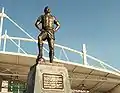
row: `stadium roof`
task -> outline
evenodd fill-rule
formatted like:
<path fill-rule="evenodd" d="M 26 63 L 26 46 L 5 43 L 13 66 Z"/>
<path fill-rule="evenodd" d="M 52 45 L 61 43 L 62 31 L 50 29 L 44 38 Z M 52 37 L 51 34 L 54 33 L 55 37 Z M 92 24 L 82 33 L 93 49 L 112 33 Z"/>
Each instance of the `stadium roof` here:
<path fill-rule="evenodd" d="M 77 63 L 67 62 L 60 60 L 55 60 L 54 63 L 59 64 L 57 65 L 62 64 L 68 69 L 71 85 L 72 90 L 73 89 L 77 89 L 77 90 L 81 89 L 83 83 L 85 85 L 85 89 L 94 92 L 96 91 L 105 92 L 109 91 L 117 86 L 120 82 L 120 74 L 118 73 L 103 69 L 100 69 L 89 66 L 82 65 Z M 1 52 L 0 55 L 0 72 L 4 77 L 4 79 L 11 79 L 11 76 L 18 76 L 18 80 L 25 81 L 26 81 L 27 76 L 29 69 L 29 67 L 36 63 L 36 56 L 29 55 L 17 54 L 8 52 L 4 53 Z M 51 65 L 48 61 L 46 57 L 46 63 L 47 65 Z"/>

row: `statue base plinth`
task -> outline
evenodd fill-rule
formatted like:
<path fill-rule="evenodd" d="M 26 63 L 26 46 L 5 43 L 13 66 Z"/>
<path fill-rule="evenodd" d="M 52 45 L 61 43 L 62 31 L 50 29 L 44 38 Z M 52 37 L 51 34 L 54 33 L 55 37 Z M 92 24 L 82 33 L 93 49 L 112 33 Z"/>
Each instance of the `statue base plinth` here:
<path fill-rule="evenodd" d="M 66 68 L 61 64 L 49 63 L 40 63 L 42 64 L 37 64 L 36 69 L 35 82 L 34 89 L 34 93 L 71 93 L 70 83 L 69 81 L 68 72 Z"/>

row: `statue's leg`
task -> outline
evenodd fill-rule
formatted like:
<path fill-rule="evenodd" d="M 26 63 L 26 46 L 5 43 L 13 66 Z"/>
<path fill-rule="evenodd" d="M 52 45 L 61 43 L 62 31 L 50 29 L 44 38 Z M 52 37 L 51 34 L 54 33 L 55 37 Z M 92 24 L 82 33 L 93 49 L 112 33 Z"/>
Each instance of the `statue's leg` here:
<path fill-rule="evenodd" d="M 54 58 L 54 39 L 53 38 L 49 38 L 48 40 L 49 48 L 49 53 L 50 63 L 52 63 Z"/>
<path fill-rule="evenodd" d="M 43 54 L 43 41 L 46 39 L 47 35 L 46 33 L 41 33 L 38 37 L 38 48 L 39 52 L 38 57 L 41 58 L 42 58 Z"/>
<path fill-rule="evenodd" d="M 39 35 L 38 38 L 38 48 L 39 52 L 38 57 L 41 58 L 42 58 L 42 52 L 43 44 L 42 35 Z"/>

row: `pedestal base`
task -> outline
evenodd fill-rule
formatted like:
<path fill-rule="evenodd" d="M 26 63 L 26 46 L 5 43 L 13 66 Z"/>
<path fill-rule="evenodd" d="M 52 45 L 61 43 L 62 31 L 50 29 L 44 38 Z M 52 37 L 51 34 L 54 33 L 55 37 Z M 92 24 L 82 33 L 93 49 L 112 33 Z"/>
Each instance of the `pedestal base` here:
<path fill-rule="evenodd" d="M 67 70 L 64 66 L 60 65 L 62 66 L 52 63 L 53 64 L 49 63 L 49 65 L 47 64 L 38 64 L 36 67 L 35 83 L 34 89 L 34 93 L 71 93 L 70 83 L 69 81 L 68 72 Z"/>

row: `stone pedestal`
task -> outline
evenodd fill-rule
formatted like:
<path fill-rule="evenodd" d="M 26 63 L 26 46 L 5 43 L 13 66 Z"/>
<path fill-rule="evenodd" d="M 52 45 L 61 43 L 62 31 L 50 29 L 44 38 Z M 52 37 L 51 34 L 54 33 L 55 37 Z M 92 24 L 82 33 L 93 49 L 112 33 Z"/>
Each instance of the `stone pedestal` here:
<path fill-rule="evenodd" d="M 70 84 L 69 80 L 68 73 L 67 69 L 63 66 L 61 65 L 51 63 L 53 64 L 48 63 L 50 64 L 38 64 L 36 67 L 35 83 L 34 89 L 34 93 L 72 93 L 71 91 Z"/>

